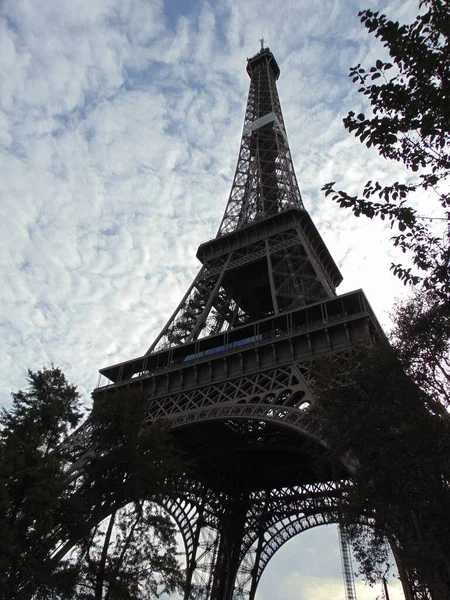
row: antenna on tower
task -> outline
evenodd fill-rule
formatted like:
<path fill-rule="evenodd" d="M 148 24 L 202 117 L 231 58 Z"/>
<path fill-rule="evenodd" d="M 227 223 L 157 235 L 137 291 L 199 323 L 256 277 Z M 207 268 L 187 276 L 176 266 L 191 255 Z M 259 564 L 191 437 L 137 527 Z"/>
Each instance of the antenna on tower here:
<path fill-rule="evenodd" d="M 264 50 L 264 42 L 265 42 L 264 38 L 260 38 L 259 40 L 261 44 L 261 51 Z"/>

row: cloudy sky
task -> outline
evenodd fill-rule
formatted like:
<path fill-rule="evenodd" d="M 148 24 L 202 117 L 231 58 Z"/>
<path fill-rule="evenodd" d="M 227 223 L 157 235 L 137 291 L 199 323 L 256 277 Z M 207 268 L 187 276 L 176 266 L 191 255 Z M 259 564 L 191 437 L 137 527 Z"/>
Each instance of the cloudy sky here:
<path fill-rule="evenodd" d="M 363 148 L 344 131 L 341 122 L 349 108 L 359 112 L 365 107 L 348 77 L 348 68 L 360 62 L 369 66 L 382 52 L 358 22 L 357 11 L 369 5 L 405 22 L 415 14 L 417 2 L 409 0 L 143 0 L 0 0 L 0 197 L 1 201 L 0 242 L 1 403 L 8 406 L 10 391 L 24 385 L 26 370 L 56 363 L 79 386 L 87 406 L 98 368 L 143 354 L 158 333 L 198 269 L 195 253 L 199 243 L 215 236 L 226 202 L 237 158 L 249 80 L 245 70 L 247 57 L 259 51 L 259 38 L 264 37 L 281 67 L 279 91 L 297 175 L 305 204 L 345 277 L 340 292 L 363 287 L 381 322 L 388 325 L 393 300 L 405 290 L 389 272 L 390 262 L 396 259 L 388 243 L 390 232 L 378 224 L 356 219 L 324 199 L 321 186 L 332 179 L 355 194 L 367 179 L 396 180 L 399 167 L 379 160 L 375 152 Z M 259 600 L 344 598 L 334 532 L 309 533 L 285 546 L 264 574 Z"/>

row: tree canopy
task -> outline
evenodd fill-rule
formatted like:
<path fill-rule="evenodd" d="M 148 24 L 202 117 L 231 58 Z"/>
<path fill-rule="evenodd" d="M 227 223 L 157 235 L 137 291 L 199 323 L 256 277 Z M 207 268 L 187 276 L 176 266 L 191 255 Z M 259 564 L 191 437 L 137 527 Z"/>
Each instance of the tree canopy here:
<path fill-rule="evenodd" d="M 420 388 L 426 393 L 424 400 L 429 411 L 435 414 L 441 414 L 450 408 L 450 303 L 442 302 L 441 298 L 430 290 L 417 289 L 411 296 L 396 306 L 393 314 L 394 325 L 390 338 L 405 371 Z"/>
<path fill-rule="evenodd" d="M 69 432 L 81 420 L 80 397 L 75 387 L 69 383 L 59 368 L 44 369 L 37 371 L 28 371 L 28 389 L 12 394 L 12 406 L 10 410 L 2 410 L 0 421 L 1 430 L 0 437 L 0 597 L 14 599 L 30 598 L 37 588 L 42 587 L 50 593 L 53 587 L 70 590 L 71 573 L 52 561 L 50 553 L 54 531 L 60 526 L 69 492 L 64 471 L 64 460 L 57 449 Z"/>
<path fill-rule="evenodd" d="M 412 264 L 392 264 L 392 271 L 406 283 L 416 284 L 412 295 L 395 307 L 391 345 L 382 341 L 371 349 L 357 349 L 336 368 L 327 360 L 318 365 L 316 410 L 322 420 L 324 438 L 337 457 L 347 457 L 355 466 L 352 490 L 341 498 L 340 518 L 359 560 L 363 574 L 371 582 L 382 575 L 382 565 L 386 558 L 385 544 L 387 539 L 394 551 L 408 599 L 444 600 L 450 596 L 450 541 L 447 522 L 450 503 L 450 418 L 448 413 L 450 384 L 450 195 L 448 182 L 450 170 L 450 5 L 439 0 L 421 0 L 419 14 L 411 24 L 398 24 L 377 11 L 365 10 L 359 13 L 363 26 L 383 44 L 390 59 L 379 59 L 370 67 L 358 65 L 350 69 L 350 76 L 370 105 L 366 114 L 350 110 L 343 124 L 362 143 L 377 150 L 382 157 L 403 164 L 405 169 L 404 181 L 380 182 L 369 179 L 359 197 L 337 188 L 335 182 L 324 185 L 325 193 L 342 207 L 352 209 L 354 216 L 385 219 L 397 232 L 391 240 L 411 259 Z"/>
<path fill-rule="evenodd" d="M 429 598 L 421 592 L 421 588 L 430 593 L 433 600 L 444 600 L 450 596 L 450 536 L 448 526 L 448 513 L 450 509 L 450 420 L 445 412 L 434 413 L 430 411 L 427 395 L 404 371 L 397 352 L 384 341 L 372 348 L 362 349 L 338 363 L 325 358 L 317 367 L 315 389 L 317 404 L 314 409 L 324 440 L 337 458 L 343 458 L 353 466 L 351 475 L 354 485 L 341 497 L 340 510 L 341 522 L 356 552 L 366 579 L 371 582 L 378 576 L 384 559 L 383 546 L 388 539 L 397 556 L 404 581 L 409 583 L 415 591 L 415 598 Z"/>
<path fill-rule="evenodd" d="M 382 42 L 389 55 L 389 60 L 378 59 L 373 66 L 367 68 L 359 64 L 349 70 L 352 81 L 360 86 L 358 91 L 369 100 L 371 114 L 349 112 L 344 121 L 345 128 L 367 146 L 376 148 L 382 157 L 401 163 L 406 167 L 404 181 L 385 183 L 369 179 L 359 197 L 335 188 L 336 182 L 327 183 L 323 188 L 341 207 L 350 208 L 355 216 L 377 217 L 390 221 L 391 227 L 399 229 L 392 239 L 394 244 L 411 257 L 413 267 L 403 264 L 392 264 L 393 272 L 407 284 L 422 281 L 427 289 L 433 289 L 446 300 L 450 300 L 450 228 L 450 195 L 448 182 L 450 170 L 450 5 L 440 0 L 422 0 L 420 4 L 421 12 L 412 24 L 400 24 L 389 19 L 386 15 L 368 9 L 359 13 L 361 21 L 368 31 Z M 432 226 L 428 217 L 439 219 L 440 227 Z"/>
<path fill-rule="evenodd" d="M 29 373 L 27 390 L 13 393 L 12 408 L 2 411 L 0 423 L 0 598 L 11 600 L 87 599 L 126 598 L 135 600 L 156 598 L 164 591 L 181 590 L 183 581 L 181 567 L 177 559 L 174 526 L 169 517 L 151 503 L 176 492 L 176 484 L 188 468 L 177 452 L 166 427 L 145 425 L 145 408 L 141 395 L 122 392 L 107 395 L 96 403 L 88 421 L 83 426 L 88 433 L 82 467 L 72 471 L 73 449 L 64 441 L 81 419 L 80 398 L 75 387 L 68 382 L 59 368 L 52 368 Z"/>

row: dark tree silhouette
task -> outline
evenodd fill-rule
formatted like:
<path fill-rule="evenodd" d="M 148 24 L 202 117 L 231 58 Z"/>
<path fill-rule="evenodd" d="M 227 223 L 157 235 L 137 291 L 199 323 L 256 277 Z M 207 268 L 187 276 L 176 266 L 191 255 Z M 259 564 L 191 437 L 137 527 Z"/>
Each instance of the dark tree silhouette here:
<path fill-rule="evenodd" d="M 359 197 L 335 188 L 335 182 L 328 183 L 323 188 L 341 207 L 350 208 L 356 216 L 377 217 L 388 220 L 399 232 L 392 238 L 394 245 L 411 256 L 413 268 L 400 264 L 392 264 L 392 270 L 406 283 L 417 283 L 422 280 L 427 289 L 433 289 L 448 301 L 450 297 L 450 252 L 449 248 L 450 200 L 448 181 L 450 170 L 450 4 L 441 0 L 421 0 L 420 5 L 422 11 L 412 24 L 404 25 L 391 21 L 384 15 L 369 9 L 358 13 L 368 32 L 380 40 L 389 53 L 390 61 L 378 60 L 368 70 L 359 64 L 350 70 L 351 80 L 359 85 L 359 92 L 369 99 L 372 115 L 368 116 L 350 111 L 344 121 L 345 128 L 369 147 L 374 146 L 382 157 L 399 162 L 416 175 L 413 183 L 409 174 L 405 174 L 405 181 L 386 184 L 370 179 Z M 435 215 L 435 206 L 440 205 L 443 228 L 436 234 L 426 217 Z M 419 193 L 424 197 L 419 214 L 413 204 Z"/>
<path fill-rule="evenodd" d="M 0 419 L 1 430 L 0 443 L 0 598 L 23 599 L 30 598 L 37 588 L 42 588 L 48 596 L 57 589 L 63 597 L 71 598 L 74 572 L 62 564 L 58 564 L 51 560 L 52 536 L 64 517 L 65 503 L 70 493 L 64 472 L 65 461 L 58 451 L 59 445 L 81 418 L 79 395 L 75 387 L 68 382 L 59 368 L 51 368 L 28 373 L 28 388 L 12 394 L 12 406 L 10 410 L 3 409 Z"/>
<path fill-rule="evenodd" d="M 0 598 L 5 600 L 94 599 L 156 598 L 164 590 L 170 592 L 182 589 L 183 577 L 177 558 L 174 527 L 168 516 L 149 503 L 175 493 L 188 469 L 172 442 L 167 428 L 162 425 L 145 426 L 143 401 L 139 395 L 122 392 L 107 395 L 95 403 L 90 419 L 90 446 L 93 450 L 79 471 L 71 471 L 71 456 L 63 442 L 81 418 L 79 393 L 68 381 L 59 368 L 29 372 L 27 389 L 12 394 L 12 408 L 1 411 L 0 424 Z M 107 522 L 106 531 L 100 525 Z"/>

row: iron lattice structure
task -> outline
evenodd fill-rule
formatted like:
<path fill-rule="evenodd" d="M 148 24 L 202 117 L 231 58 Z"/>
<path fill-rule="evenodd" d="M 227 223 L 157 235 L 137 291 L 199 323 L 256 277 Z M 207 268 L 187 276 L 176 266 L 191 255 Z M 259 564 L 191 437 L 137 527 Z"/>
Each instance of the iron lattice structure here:
<path fill-rule="evenodd" d="M 338 530 L 341 553 L 342 568 L 344 580 L 346 600 L 357 600 L 354 578 L 354 575 L 352 561 L 352 555 L 349 541 L 348 541 L 344 532 L 339 528 Z"/>
<path fill-rule="evenodd" d="M 271 557 L 288 539 L 309 528 L 336 521 L 337 499 L 347 484 L 345 468 L 341 474 L 318 470 L 314 457 L 324 451 L 320 426 L 309 407 L 315 402 L 311 386 L 316 358 L 325 355 L 339 361 L 362 345 L 371 344 L 382 332 L 362 290 L 336 296 L 336 287 L 343 278 L 303 205 L 295 175 L 276 86 L 280 70 L 270 50 L 266 47 L 248 61 L 250 87 L 238 163 L 224 218 L 215 239 L 200 245 L 197 255 L 203 266 L 159 336 L 143 356 L 100 370 L 101 378 L 94 399 L 126 386 L 141 389 L 147 405 L 147 424 L 163 418 L 170 423 L 177 441 L 196 464 L 189 494 L 163 504 L 180 528 L 186 548 L 187 580 L 185 600 L 253 600 L 261 576 Z M 85 426 L 67 442 L 77 460 L 73 468 L 81 468 L 89 449 L 89 424 Z"/>
<path fill-rule="evenodd" d="M 247 71 L 251 80 L 238 163 L 228 203 L 218 235 L 224 235 L 292 207 L 303 209 L 302 201 L 293 166 L 276 85 L 280 70 L 272 54 L 266 51 L 261 53 L 248 62 Z"/>

